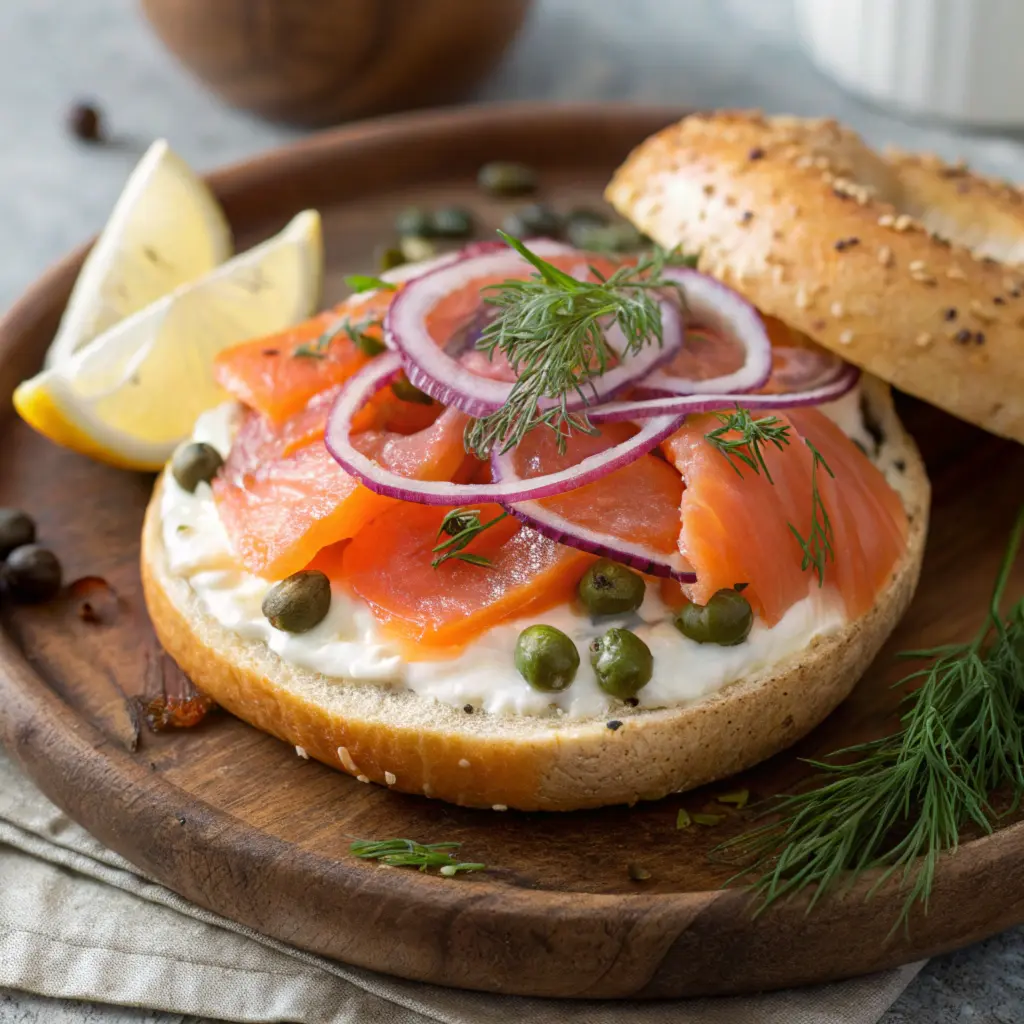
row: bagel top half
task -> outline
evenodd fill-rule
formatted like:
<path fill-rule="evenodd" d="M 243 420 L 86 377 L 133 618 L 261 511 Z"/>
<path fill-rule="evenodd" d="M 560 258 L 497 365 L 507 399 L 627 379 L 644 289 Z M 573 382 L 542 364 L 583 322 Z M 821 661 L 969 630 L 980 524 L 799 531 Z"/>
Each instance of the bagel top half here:
<path fill-rule="evenodd" d="M 617 172 L 605 193 L 615 208 L 660 245 L 700 253 L 700 268 L 736 288 L 758 307 L 883 380 L 992 432 L 1024 443 L 1024 267 L 1024 193 L 1013 186 L 981 178 L 930 156 L 880 155 L 835 121 L 772 117 L 740 112 L 690 116 L 641 143 Z"/>

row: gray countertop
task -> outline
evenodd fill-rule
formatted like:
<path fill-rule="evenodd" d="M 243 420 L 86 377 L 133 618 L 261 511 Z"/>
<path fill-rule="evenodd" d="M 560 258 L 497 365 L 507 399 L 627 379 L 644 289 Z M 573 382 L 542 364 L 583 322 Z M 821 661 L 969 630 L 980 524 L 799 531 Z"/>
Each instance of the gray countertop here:
<path fill-rule="evenodd" d="M 193 164 L 203 170 L 286 142 L 298 133 L 268 125 L 221 106 L 176 66 L 146 29 L 132 0 L 4 0 L 0 5 L 0 217 L 5 245 L 0 254 L 0 305 L 6 306 L 47 264 L 100 228 L 130 168 L 152 138 L 164 135 Z M 863 132 L 874 143 L 936 150 L 950 159 L 964 155 L 986 172 L 1024 180 L 1024 146 L 1010 139 L 962 135 L 938 126 L 912 126 L 854 100 L 816 72 L 797 47 L 788 0 L 537 0 L 537 8 L 507 59 L 478 92 L 478 99 L 608 99 L 707 107 L 762 107 L 768 111 L 839 116 Z M 1024 930 L 1017 930 L 931 962 L 884 1019 L 885 1024 L 1008 1024 L 1024 1020 Z M 0 989 L 0 1022 L 94 1021 L 109 1024 L 173 1024 L 181 1016 L 53 1002 Z M 83 147 L 64 132 L 64 113 L 72 100 L 94 97 L 108 116 L 119 145 L 99 148 Z"/>

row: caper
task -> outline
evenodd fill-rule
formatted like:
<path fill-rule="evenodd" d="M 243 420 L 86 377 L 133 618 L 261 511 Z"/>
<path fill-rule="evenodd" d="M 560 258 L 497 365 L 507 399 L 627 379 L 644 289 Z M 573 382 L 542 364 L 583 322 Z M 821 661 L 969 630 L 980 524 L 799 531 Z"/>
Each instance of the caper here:
<path fill-rule="evenodd" d="M 525 238 L 541 236 L 554 237 L 560 235 L 563 227 L 562 219 L 556 212 L 546 205 L 537 203 L 524 206 L 509 214 L 505 219 L 502 226 L 504 231 L 518 238 Z"/>
<path fill-rule="evenodd" d="M 387 246 L 378 250 L 377 257 L 377 262 L 379 270 L 383 272 L 393 269 L 406 263 L 406 257 L 401 248 L 394 246 Z"/>
<path fill-rule="evenodd" d="M 577 590 L 580 600 L 592 615 L 610 615 L 627 613 L 638 609 L 643 602 L 645 591 L 645 581 L 641 576 L 617 562 L 602 558 L 592 564 L 580 579 Z"/>
<path fill-rule="evenodd" d="M 689 604 L 683 606 L 673 619 L 676 628 L 686 636 L 700 643 L 712 643 L 724 646 L 738 645 L 747 638 L 753 624 L 753 614 L 750 604 L 742 594 L 733 589 L 723 589 L 716 592 L 705 605 Z"/>
<path fill-rule="evenodd" d="M 574 245 L 579 248 L 595 252 L 621 253 L 634 250 L 642 246 L 642 235 L 630 224 L 623 222 L 609 225 L 595 225 L 581 224 L 570 230 L 569 236 Z"/>
<path fill-rule="evenodd" d="M 537 177 L 535 171 L 527 165 L 515 162 L 495 161 L 482 166 L 478 173 L 478 184 L 482 191 L 492 196 L 514 196 L 532 193 L 537 188 Z"/>
<path fill-rule="evenodd" d="M 595 672 L 600 688 L 610 695 L 622 699 L 633 697 L 650 681 L 653 673 L 653 656 L 648 646 L 632 631 L 622 628 L 613 628 L 591 642 L 589 649 L 591 664 Z"/>
<path fill-rule="evenodd" d="M 552 626 L 538 624 L 526 628 L 520 633 L 515 646 L 514 660 L 516 668 L 533 689 L 544 692 L 560 692 L 569 687 L 574 680 L 580 661 L 579 653 L 574 642 L 563 632 Z"/>
<path fill-rule="evenodd" d="M 36 530 L 34 521 L 22 511 L 11 508 L 0 508 L 0 558 L 4 558 L 14 549 L 23 545 L 30 544 L 35 540 Z"/>
<path fill-rule="evenodd" d="M 295 573 L 271 587 L 262 601 L 262 612 L 274 628 L 291 633 L 301 633 L 312 629 L 324 619 L 331 605 L 331 591 L 328 576 L 317 570 L 303 570 Z"/>
<path fill-rule="evenodd" d="M 432 404 L 433 399 L 428 395 L 413 385 L 404 374 L 397 377 L 391 384 L 391 390 L 396 397 L 402 400 L 427 405 Z"/>
<path fill-rule="evenodd" d="M 407 262 L 414 262 L 429 259 L 437 253 L 437 247 L 425 237 L 414 235 L 401 238 L 400 246 L 402 254 Z"/>
<path fill-rule="evenodd" d="M 199 483 L 208 483 L 216 476 L 223 464 L 223 460 L 219 452 L 209 444 L 202 442 L 192 442 L 182 446 L 175 452 L 171 464 L 171 473 L 179 486 L 190 493 L 194 492 Z"/>
<path fill-rule="evenodd" d="M 566 216 L 567 226 L 603 226 L 609 224 L 609 217 L 604 211 L 586 207 L 574 207 Z"/>
<path fill-rule="evenodd" d="M 398 235 L 403 238 L 410 236 L 427 236 L 431 230 L 431 216 L 429 212 L 415 207 L 410 207 L 400 212 L 395 220 L 395 229 Z"/>
<path fill-rule="evenodd" d="M 9 553 L 2 569 L 2 580 L 9 595 L 17 602 L 30 603 L 48 600 L 56 596 L 61 589 L 62 577 L 61 565 L 53 552 L 37 544 L 27 544 L 16 548 Z"/>
<path fill-rule="evenodd" d="M 474 226 L 472 213 L 465 208 L 457 207 L 443 207 L 434 211 L 430 218 L 430 226 L 427 234 L 434 237 L 460 239 L 468 237 L 473 233 Z"/>

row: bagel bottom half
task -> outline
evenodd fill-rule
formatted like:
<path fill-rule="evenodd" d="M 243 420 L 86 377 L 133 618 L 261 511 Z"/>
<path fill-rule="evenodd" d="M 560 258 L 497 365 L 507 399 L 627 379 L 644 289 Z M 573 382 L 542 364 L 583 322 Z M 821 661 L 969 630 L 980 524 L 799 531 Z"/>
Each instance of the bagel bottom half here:
<path fill-rule="evenodd" d="M 871 611 L 833 634 L 820 638 L 760 674 L 739 681 L 691 705 L 665 709 L 615 711 L 621 727 L 609 729 L 605 717 L 585 719 L 506 716 L 466 712 L 401 689 L 327 678 L 284 662 L 263 644 L 242 640 L 206 613 L 187 581 L 169 573 L 161 534 L 159 484 L 146 516 L 142 546 L 142 575 L 147 605 L 158 636 L 167 651 L 196 685 L 232 714 L 359 779 L 468 806 L 536 810 L 570 810 L 654 799 L 716 780 L 757 763 L 795 742 L 828 715 L 849 693 L 907 608 L 917 583 L 926 536 L 929 484 L 918 452 L 898 421 L 887 390 L 871 381 L 864 394 L 883 437 L 881 449 L 889 465 L 902 466 L 901 492 L 911 521 L 906 551 Z"/>

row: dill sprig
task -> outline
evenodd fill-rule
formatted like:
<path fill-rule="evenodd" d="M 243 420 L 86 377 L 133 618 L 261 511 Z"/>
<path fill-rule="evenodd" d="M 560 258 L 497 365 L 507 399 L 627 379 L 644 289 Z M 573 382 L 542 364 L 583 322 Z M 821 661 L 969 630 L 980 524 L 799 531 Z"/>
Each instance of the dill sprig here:
<path fill-rule="evenodd" d="M 345 277 L 343 282 L 356 293 L 379 290 L 393 291 L 397 290 L 397 285 L 387 281 L 378 276 L 357 274 Z"/>
<path fill-rule="evenodd" d="M 776 416 L 770 415 L 755 419 L 749 410 L 737 404 L 735 412 L 726 414 L 716 414 L 722 426 L 706 434 L 705 438 L 726 458 L 738 475 L 742 476 L 742 472 L 734 459 L 748 466 L 756 473 L 763 472 L 769 483 L 774 483 L 764 458 L 763 449 L 766 444 L 771 444 L 780 450 L 790 443 L 789 432 L 791 427 Z"/>
<path fill-rule="evenodd" d="M 1024 534 L 1024 511 L 1021 507 L 1001 564 L 985 620 L 972 641 L 904 653 L 904 657 L 930 660 L 930 664 L 907 675 L 897 686 L 917 686 L 904 696 L 899 729 L 889 736 L 835 752 L 825 761 L 809 761 L 820 772 L 815 789 L 781 797 L 761 813 L 779 815 L 777 820 L 724 843 L 720 849 L 732 849 L 753 860 L 733 881 L 754 875 L 753 888 L 765 905 L 810 885 L 816 886 L 811 906 L 836 883 L 850 884 L 865 871 L 878 871 L 871 894 L 895 874 L 908 894 L 894 927 L 905 921 L 916 902 L 927 906 L 940 854 L 957 847 L 961 830 L 971 824 L 990 835 L 996 815 L 990 796 L 995 790 L 1007 790 L 1010 814 L 1018 809 L 1024 796 L 1024 599 L 1018 600 L 1005 618 L 1000 608 Z"/>
<path fill-rule="evenodd" d="M 823 586 L 826 562 L 830 559 L 834 560 L 834 551 L 832 545 L 834 535 L 831 523 L 817 484 L 817 473 L 819 464 L 834 480 L 834 474 L 821 454 L 809 439 L 804 440 L 812 455 L 811 489 L 812 493 L 812 523 L 806 540 L 793 524 L 789 523 L 789 528 L 801 546 L 802 553 L 801 570 L 806 571 L 809 567 L 817 575 L 819 588 Z"/>
<path fill-rule="evenodd" d="M 680 283 L 662 276 L 663 269 L 676 258 L 659 250 L 632 266 L 622 266 L 607 278 L 591 267 L 595 280 L 578 280 L 530 251 L 521 241 L 503 232 L 498 233 L 537 270 L 527 280 L 509 280 L 486 289 L 485 302 L 499 310 L 477 341 L 477 348 L 493 357 L 495 351 L 504 354 L 517 378 L 510 394 L 500 410 L 466 425 L 465 449 L 485 458 L 496 445 L 503 452 L 513 449 L 530 430 L 542 425 L 556 432 L 559 451 L 564 451 L 566 439 L 574 431 L 595 433 L 584 411 L 572 412 L 567 405 L 574 395 L 589 400 L 587 384 L 607 371 L 613 360 L 620 360 L 641 350 L 646 344 L 663 344 L 663 327 L 658 293 L 672 293 L 681 305 L 685 302 Z M 620 352 L 609 343 L 607 335 L 612 324 L 620 329 L 625 342 Z M 539 408 L 543 399 L 554 400 L 549 408 Z"/>
<path fill-rule="evenodd" d="M 489 559 L 480 555 L 465 552 L 464 548 L 484 531 L 508 517 L 509 513 L 505 512 L 482 524 L 479 510 L 460 508 L 451 509 L 445 516 L 434 540 L 440 541 L 431 550 L 436 555 L 431 564 L 434 569 L 450 558 L 455 558 L 467 563 L 483 567 L 490 567 L 491 563 Z"/>
<path fill-rule="evenodd" d="M 424 844 L 408 839 L 391 839 L 382 841 L 360 840 L 352 841 L 349 852 L 361 859 L 373 859 L 390 866 L 406 866 L 415 867 L 424 872 L 433 867 L 437 867 L 441 875 L 450 877 L 462 872 L 472 872 L 486 870 L 486 865 L 482 863 L 459 861 L 452 852 L 460 848 L 461 844 L 456 842 Z"/>
<path fill-rule="evenodd" d="M 325 358 L 330 346 L 337 337 L 344 334 L 367 356 L 376 356 L 385 350 L 385 345 L 380 340 L 365 332 L 372 328 L 382 326 L 379 318 L 369 317 L 355 324 L 346 316 L 342 316 L 325 329 L 318 337 L 311 342 L 297 346 L 293 351 L 294 356 L 313 358 Z"/>

